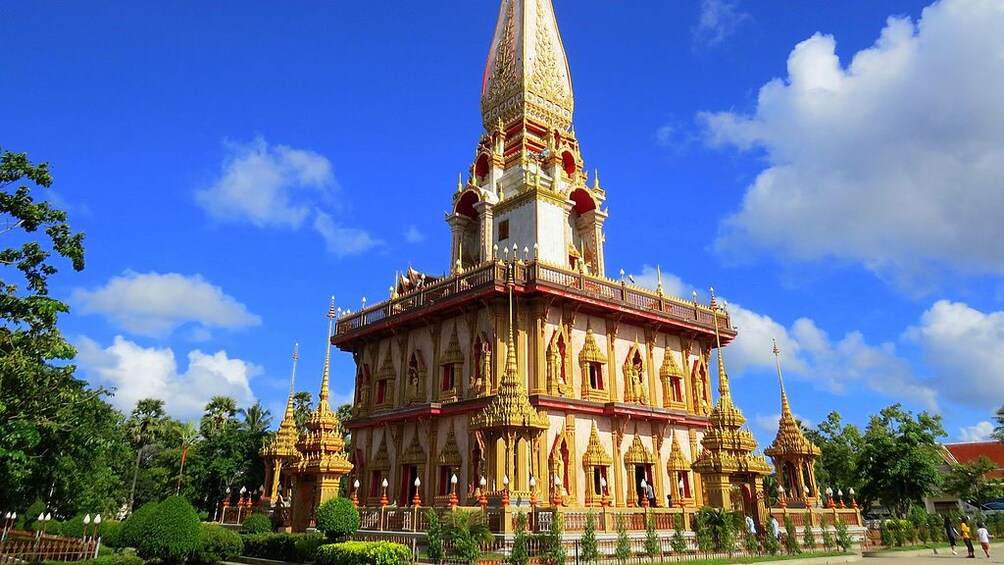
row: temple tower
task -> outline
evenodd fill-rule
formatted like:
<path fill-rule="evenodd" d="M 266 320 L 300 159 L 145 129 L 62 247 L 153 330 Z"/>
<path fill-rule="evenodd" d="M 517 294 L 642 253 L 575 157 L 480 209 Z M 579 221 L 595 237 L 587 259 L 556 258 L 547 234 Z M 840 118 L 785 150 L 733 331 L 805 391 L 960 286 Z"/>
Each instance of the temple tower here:
<path fill-rule="evenodd" d="M 763 496 L 763 476 L 770 474 L 771 469 L 763 457 L 754 455 L 757 444 L 750 430 L 744 427 L 746 420 L 741 411 L 732 401 L 728 379 L 719 340 L 717 349 L 718 355 L 719 399 L 709 417 L 711 425 L 706 431 L 701 443 L 703 448 L 692 468 L 700 474 L 708 494 L 708 505 L 733 510 L 740 510 L 756 519 L 762 523 L 766 515 L 766 508 Z M 718 309 L 713 290 L 711 304 L 713 309 Z M 733 486 L 737 487 L 740 499 L 734 499 Z M 715 318 L 716 339 L 721 339 Z"/>
<path fill-rule="evenodd" d="M 294 531 L 303 531 L 308 527 L 313 527 L 316 508 L 328 500 L 337 496 L 341 477 L 351 472 L 353 466 L 344 450 L 344 443 L 341 438 L 339 421 L 329 404 L 330 343 L 335 315 L 334 296 L 327 315 L 329 321 L 322 378 L 317 407 L 311 412 L 307 425 L 307 430 L 296 445 L 299 455 L 296 465 L 291 470 L 295 477 L 293 500 L 292 525 Z"/>
<path fill-rule="evenodd" d="M 273 502 L 287 490 L 280 488 L 283 467 L 296 461 L 299 455 L 296 446 L 298 438 L 298 433 L 294 416 L 294 406 L 293 401 L 296 366 L 298 358 L 298 345 L 294 346 L 293 363 L 288 400 L 284 416 L 275 435 L 272 440 L 261 452 L 265 465 L 265 491 L 262 498 Z M 287 476 L 286 487 L 291 486 Z"/>
<path fill-rule="evenodd" d="M 773 350 L 775 356 L 781 396 L 781 413 L 777 435 L 772 444 L 763 451 L 774 462 L 778 483 L 784 487 L 787 503 L 801 501 L 807 508 L 812 506 L 820 499 L 814 471 L 814 461 L 821 451 L 805 437 L 791 411 L 785 389 L 779 358 L 779 349 L 775 340 Z"/>

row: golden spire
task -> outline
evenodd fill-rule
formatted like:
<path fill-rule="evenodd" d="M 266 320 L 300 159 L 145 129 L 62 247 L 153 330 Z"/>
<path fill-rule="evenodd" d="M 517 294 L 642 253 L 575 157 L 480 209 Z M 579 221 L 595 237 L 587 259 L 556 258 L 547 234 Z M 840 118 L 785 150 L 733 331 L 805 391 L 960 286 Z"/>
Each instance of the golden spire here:
<path fill-rule="evenodd" d="M 819 454 L 819 449 L 815 446 L 804 436 L 798 423 L 795 419 L 791 411 L 784 384 L 779 357 L 779 350 L 776 340 L 772 338 L 773 348 L 778 374 L 781 396 L 781 414 L 779 420 L 778 432 L 774 442 L 763 452 L 776 460 L 795 455 L 806 456 L 813 458 Z"/>
<path fill-rule="evenodd" d="M 567 59 L 559 32 L 551 0 L 501 0 L 497 26 L 489 53 L 482 86 L 482 110 L 485 129 L 490 131 L 500 118 L 507 124 L 522 119 L 530 119 L 550 129 L 567 131 L 571 125 L 573 108 L 573 93 Z"/>
<path fill-rule="evenodd" d="M 293 457 L 297 452 L 295 448 L 298 434 L 296 426 L 293 399 L 296 368 L 298 357 L 298 343 L 295 343 L 292 357 L 293 363 L 287 407 L 283 418 L 275 435 L 267 446 L 261 450 L 262 457 L 279 459 Z"/>
<path fill-rule="evenodd" d="M 781 405 L 782 411 L 781 416 L 783 420 L 786 417 L 792 417 L 790 408 L 784 384 L 779 357 L 779 348 L 775 338 L 772 338 L 773 348 L 773 353 L 775 357 L 776 365 L 779 381 L 781 396 Z"/>
<path fill-rule="evenodd" d="M 330 396 L 329 391 L 329 380 L 330 358 L 331 339 L 335 314 L 335 298 L 332 294 L 329 310 L 327 316 L 329 320 L 328 331 L 326 335 L 326 351 L 325 355 L 319 401 L 317 410 L 318 414 L 323 414 L 331 411 L 328 400 Z"/>
<path fill-rule="evenodd" d="M 290 382 L 289 393 L 286 410 L 283 421 L 289 420 L 293 420 L 294 411 L 293 410 L 293 404 L 294 388 L 296 368 L 298 357 L 298 342 L 294 344 L 294 351 L 292 357 L 293 362 Z"/>
<path fill-rule="evenodd" d="M 714 292 L 714 287 L 710 288 L 711 298 L 710 306 L 713 316 L 717 349 L 719 385 L 720 403 L 731 403 L 730 391 L 728 377 L 725 368 L 718 324 L 718 308 Z"/>

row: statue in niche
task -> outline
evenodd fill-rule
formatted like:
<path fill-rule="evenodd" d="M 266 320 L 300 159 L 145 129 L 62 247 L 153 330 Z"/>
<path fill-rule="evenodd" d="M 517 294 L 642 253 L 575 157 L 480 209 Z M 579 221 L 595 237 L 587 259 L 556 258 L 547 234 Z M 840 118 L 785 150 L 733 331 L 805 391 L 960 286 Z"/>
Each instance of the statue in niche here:
<path fill-rule="evenodd" d="M 358 402 L 355 408 L 356 412 L 363 410 L 368 406 L 369 396 L 369 387 L 370 385 L 369 380 L 365 378 L 360 382 L 359 387 Z"/>

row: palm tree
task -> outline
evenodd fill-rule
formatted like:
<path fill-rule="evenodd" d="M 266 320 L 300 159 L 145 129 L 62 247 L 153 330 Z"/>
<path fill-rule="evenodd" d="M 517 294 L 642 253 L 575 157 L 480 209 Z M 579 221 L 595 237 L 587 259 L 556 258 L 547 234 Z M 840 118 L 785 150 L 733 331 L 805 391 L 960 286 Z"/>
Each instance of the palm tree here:
<path fill-rule="evenodd" d="M 264 436 L 268 431 L 271 425 L 272 420 L 270 411 L 264 408 L 259 401 L 246 409 L 242 409 L 238 412 L 242 420 L 240 424 L 241 429 L 246 432 L 255 436 Z"/>
<path fill-rule="evenodd" d="M 302 391 L 294 394 L 293 398 L 294 404 L 294 418 L 298 432 L 302 433 L 306 431 L 306 425 L 309 419 L 310 412 L 312 409 L 312 396 L 310 392 Z"/>
<path fill-rule="evenodd" d="M 129 505 L 129 513 L 133 510 L 139 466 L 143 452 L 147 446 L 157 441 L 163 431 L 165 419 L 164 402 L 158 399 L 146 398 L 138 401 L 129 418 L 126 422 L 126 426 L 130 439 L 137 450 L 137 455 L 131 489 Z"/>
<path fill-rule="evenodd" d="M 450 554 L 457 559 L 471 564 L 476 563 L 482 554 L 482 545 L 491 543 L 494 537 L 486 521 L 484 513 L 480 511 L 471 511 L 455 510 L 444 515 L 444 532 L 451 543 Z"/>
<path fill-rule="evenodd" d="M 226 396 L 213 396 L 204 408 L 204 414 L 201 419 L 200 424 L 200 431 L 202 436 L 206 438 L 213 437 L 231 423 L 237 413 L 237 407 L 236 402 L 233 398 Z"/>
<path fill-rule="evenodd" d="M 180 494 L 180 489 L 182 485 L 184 468 L 188 451 L 200 438 L 199 430 L 193 421 L 189 421 L 179 426 L 177 431 L 180 440 L 181 454 L 180 466 L 176 494 Z"/>
<path fill-rule="evenodd" d="M 992 435 L 999 441 L 1004 442 L 1004 405 L 995 413 L 994 419 L 997 424 Z"/>

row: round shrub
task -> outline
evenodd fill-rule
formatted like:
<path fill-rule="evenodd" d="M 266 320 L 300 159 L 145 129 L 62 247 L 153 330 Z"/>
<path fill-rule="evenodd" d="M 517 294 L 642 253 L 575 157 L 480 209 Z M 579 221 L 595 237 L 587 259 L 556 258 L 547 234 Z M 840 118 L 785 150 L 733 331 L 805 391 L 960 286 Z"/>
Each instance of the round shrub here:
<path fill-rule="evenodd" d="M 409 565 L 413 559 L 411 549 L 402 544 L 387 542 L 366 542 L 354 541 L 324 545 L 318 549 L 314 565 Z"/>
<path fill-rule="evenodd" d="M 137 548 L 137 554 L 146 559 L 158 558 L 166 562 L 182 562 L 200 548 L 201 530 L 198 515 L 188 501 L 179 496 L 172 496 L 160 503 L 150 517 L 143 530 L 143 535 Z"/>
<path fill-rule="evenodd" d="M 325 536 L 318 534 L 296 534 L 294 555 L 296 563 L 312 563 L 315 561 L 317 552 L 320 546 L 324 545 L 326 541 Z"/>
<path fill-rule="evenodd" d="M 99 533 L 101 538 L 102 544 L 108 547 L 115 548 L 121 547 L 121 523 L 115 520 L 108 520 L 101 523 Z"/>
<path fill-rule="evenodd" d="M 137 548 L 143 538 L 147 523 L 158 507 L 158 503 L 152 501 L 145 504 L 129 516 L 121 525 L 119 533 L 118 547 L 130 547 Z"/>
<path fill-rule="evenodd" d="M 240 534 L 260 534 L 272 532 L 272 524 L 271 520 L 267 515 L 260 513 L 255 513 L 245 519 L 240 529 Z"/>
<path fill-rule="evenodd" d="M 317 529 L 326 535 L 329 540 L 337 542 L 347 540 L 356 533 L 360 526 L 360 516 L 358 510 L 350 500 L 339 497 L 327 501 L 318 508 L 316 515 L 316 523 Z"/>
<path fill-rule="evenodd" d="M 191 561 L 202 564 L 214 564 L 224 561 L 231 561 L 242 554 L 244 544 L 240 534 L 216 524 L 202 522 L 201 527 L 199 548 L 194 554 Z"/>

